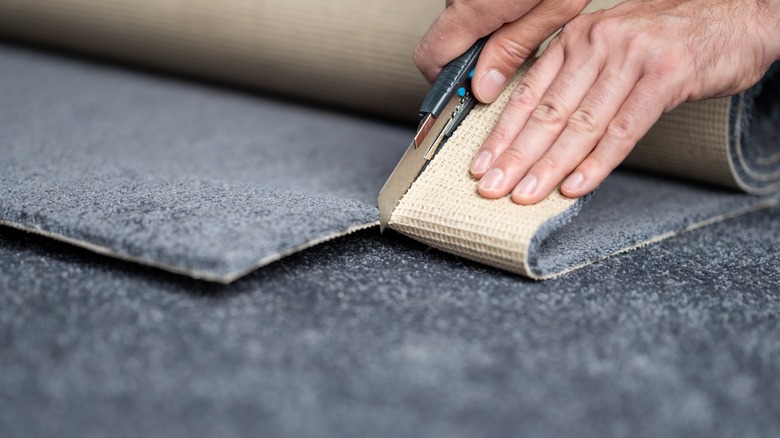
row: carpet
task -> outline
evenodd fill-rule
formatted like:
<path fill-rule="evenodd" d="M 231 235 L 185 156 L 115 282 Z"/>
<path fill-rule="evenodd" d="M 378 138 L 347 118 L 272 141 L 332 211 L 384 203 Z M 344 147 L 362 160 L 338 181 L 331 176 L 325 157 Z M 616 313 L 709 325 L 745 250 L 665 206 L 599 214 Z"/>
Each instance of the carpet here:
<path fill-rule="evenodd" d="M 780 435 L 780 275 L 780 210 L 773 208 L 700 229 L 547 282 L 535 282 L 434 250 L 406 238 L 382 236 L 373 228 L 290 256 L 229 285 L 207 283 L 100 256 L 41 237 L 0 227 L 0 428 L 4 437 L 82 436 L 86 437 L 297 436 L 384 437 L 407 436 L 444 437 L 546 436 L 569 437 L 763 437 Z"/>
<path fill-rule="evenodd" d="M 225 90 L 98 65 L 3 45 L 0 49 L 0 129 L 3 133 L 0 167 L 0 221 L 85 246 L 103 253 L 215 281 L 230 281 L 252 269 L 314 243 L 376 223 L 378 214 L 374 204 L 376 187 L 385 181 L 401 145 L 414 133 L 409 129 Z"/>
<path fill-rule="evenodd" d="M 414 131 L 408 128 L 200 84 L 162 77 L 6 45 L 0 48 L 0 94 L 5 104 L 0 111 L 0 128 L 4 134 L 0 167 L 0 222 L 74 243 L 98 252 L 211 281 L 228 282 L 297 250 L 376 224 L 375 196 Z M 775 198 L 750 196 L 727 189 L 623 170 L 612 175 L 576 218 L 570 209 L 568 228 L 545 228 L 549 238 L 539 242 L 535 267 L 542 272 L 559 272 L 726 217 L 771 205 Z"/>
<path fill-rule="evenodd" d="M 27 110 L 27 119 L 6 117 L 3 128 L 14 132 L 23 152 L 8 162 L 6 202 L 0 221 L 87 247 L 94 251 L 213 281 L 228 282 L 293 252 L 374 224 L 374 196 L 399 153 L 386 153 L 408 143 L 399 129 L 369 127 L 371 123 L 342 120 L 323 136 L 331 116 L 260 99 L 239 103 L 237 98 L 204 98 L 202 91 L 179 84 L 176 91 L 163 90 L 158 81 L 138 79 L 123 86 L 108 70 L 71 74 L 42 86 L 21 72 L 25 67 L 11 65 L 7 86 L 29 91 L 10 94 L 12 105 Z M 778 76 L 776 66 L 760 85 L 738 96 L 684 105 L 661 119 L 626 161 L 627 166 L 765 196 L 761 198 L 732 197 L 728 190 L 688 188 L 649 177 L 645 182 L 617 173 L 594 196 L 609 199 L 609 214 L 591 207 L 581 222 L 592 225 L 561 231 L 580 212 L 586 199 L 572 200 L 555 193 L 537 206 L 519 207 L 506 200 L 489 202 L 475 195 L 475 181 L 467 174 L 468 162 L 493 123 L 512 87 L 493 105 L 476 109 L 401 201 L 389 226 L 437 248 L 537 279 L 552 278 L 606 257 L 776 202 L 780 163 L 777 159 Z M 216 3 L 198 0 L 184 2 L 67 0 L 61 2 L 4 0 L 0 2 L 0 35 L 42 43 L 200 77 L 210 78 L 389 118 L 410 119 L 426 88 L 411 62 L 410 51 L 442 6 L 416 1 L 377 1 L 369 5 L 351 0 L 322 3 L 299 0 L 282 3 L 234 0 Z M 64 117 L 45 100 L 68 99 L 83 113 Z M 54 148 L 76 154 L 74 159 L 52 164 L 39 157 L 55 158 Z M 615 0 L 598 0 L 589 5 L 588 12 L 617 4 Z M 62 143 L 42 150 L 33 134 Z M 85 139 L 70 131 L 89 118 Z M 100 149 L 86 143 L 100 139 L 115 143 Z M 221 163 L 229 153 L 250 161 Z M 193 108 L 197 99 L 209 99 L 208 108 Z M 186 167 L 216 155 L 216 163 Z M 303 161 L 278 159 L 280 150 Z M 131 161 L 124 157 L 135 147 L 140 153 Z M 384 143 L 383 152 L 369 157 L 365 151 L 378 149 Z M 160 159 L 158 149 L 169 149 L 171 154 Z M 243 129 L 256 119 L 255 130 Z M 675 193 L 668 201 L 660 196 Z"/>
<path fill-rule="evenodd" d="M 552 278 L 585 266 L 595 261 L 754 209 L 776 204 L 780 182 L 780 99 L 780 63 L 776 63 L 756 86 L 736 96 L 684 104 L 662 117 L 636 146 L 626 161 L 626 166 L 713 187 L 710 191 L 693 185 L 689 188 L 647 176 L 637 179 L 627 175 L 611 175 L 596 193 L 577 199 L 566 198 L 557 189 L 535 205 L 516 205 L 508 196 L 498 200 L 485 199 L 477 193 L 477 181 L 469 171 L 472 160 L 492 129 L 529 66 L 522 69 L 494 103 L 475 107 L 448 141 L 440 147 L 401 200 L 389 219 L 389 227 L 439 249 L 536 279 Z M 580 212 L 590 199 L 601 199 L 599 207 Z M 756 196 L 729 197 L 728 190 L 745 192 Z M 583 226 L 566 229 L 575 216 Z"/>

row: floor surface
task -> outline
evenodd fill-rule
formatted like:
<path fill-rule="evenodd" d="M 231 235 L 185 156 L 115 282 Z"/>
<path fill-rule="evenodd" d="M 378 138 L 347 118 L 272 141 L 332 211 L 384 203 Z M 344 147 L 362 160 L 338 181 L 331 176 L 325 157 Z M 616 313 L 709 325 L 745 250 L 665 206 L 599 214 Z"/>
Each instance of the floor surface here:
<path fill-rule="evenodd" d="M 205 283 L 114 260 L 8 228 L 0 228 L 0 425 L 4 437 L 53 436 L 463 436 L 775 436 L 780 434 L 780 209 L 770 209 L 731 220 L 608 260 L 553 281 L 532 282 L 429 249 L 397 235 L 381 236 L 370 230 L 299 253 L 227 286 Z"/>

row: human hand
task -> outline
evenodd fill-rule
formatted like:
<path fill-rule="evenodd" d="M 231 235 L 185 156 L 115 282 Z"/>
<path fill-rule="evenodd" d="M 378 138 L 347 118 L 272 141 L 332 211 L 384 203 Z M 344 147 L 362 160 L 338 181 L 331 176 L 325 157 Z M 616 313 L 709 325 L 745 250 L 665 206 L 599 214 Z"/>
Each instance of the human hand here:
<path fill-rule="evenodd" d="M 629 0 L 612 9 L 578 16 L 568 23 L 515 89 L 496 126 L 475 157 L 470 172 L 480 180 L 477 191 L 487 198 L 499 198 L 511 193 L 512 200 L 521 204 L 531 204 L 542 200 L 563 181 L 560 191 L 568 197 L 578 197 L 593 191 L 627 155 L 662 114 L 685 102 L 736 94 L 755 84 L 780 55 L 779 41 L 780 8 L 777 0 Z"/>
<path fill-rule="evenodd" d="M 538 46 L 558 29 L 581 12 L 591 0 L 447 0 L 447 7 L 421 40 L 414 52 L 415 63 L 429 82 L 433 82 L 446 64 L 468 50 L 478 39 L 493 33 L 482 52 L 476 67 L 472 87 L 475 97 L 485 103 L 493 102 L 526 59 L 534 54 Z"/>

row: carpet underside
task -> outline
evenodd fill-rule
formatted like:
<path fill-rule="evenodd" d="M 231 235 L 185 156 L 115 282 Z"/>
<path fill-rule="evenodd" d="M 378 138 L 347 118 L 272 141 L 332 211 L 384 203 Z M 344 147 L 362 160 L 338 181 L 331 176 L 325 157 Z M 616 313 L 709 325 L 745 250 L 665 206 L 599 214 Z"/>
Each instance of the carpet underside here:
<path fill-rule="evenodd" d="M 477 180 L 469 174 L 470 163 L 498 119 L 512 92 L 521 81 L 525 70 L 521 70 L 494 104 L 477 106 L 464 121 L 454 135 L 437 153 L 399 203 L 390 220 L 390 227 L 429 245 L 470 259 L 536 279 L 552 278 L 618 253 L 627 251 L 736 214 L 776 204 L 778 198 L 775 192 L 780 182 L 778 127 L 778 65 L 775 65 L 758 85 L 738 96 L 686 104 L 664 116 L 640 143 L 627 161 L 628 166 L 673 178 L 686 178 L 686 184 L 673 179 L 665 180 L 642 173 L 639 178 L 628 175 L 613 176 L 593 195 L 578 200 L 567 198 L 556 191 L 535 205 L 523 206 L 514 203 L 508 198 L 489 200 L 477 195 Z M 596 206 L 580 212 L 591 198 L 601 200 Z M 736 194 L 737 190 L 754 195 Z"/>
<path fill-rule="evenodd" d="M 294 252 L 377 223 L 376 195 L 412 134 L 412 130 L 254 96 L 7 47 L 0 47 L 0 128 L 3 133 L 0 168 L 0 223 L 62 240 L 104 254 L 211 281 L 228 282 Z M 687 104 L 662 118 L 625 163 L 641 172 L 616 171 L 590 199 L 571 200 L 556 193 L 535 206 L 517 206 L 508 199 L 489 201 L 478 197 L 467 165 L 493 125 L 513 86 L 494 105 L 477 107 L 422 174 L 393 213 L 391 228 L 445 251 L 534 278 L 550 278 L 613 255 L 707 224 L 775 203 L 780 177 L 777 129 L 780 113 L 777 67 L 757 87 L 736 97 Z M 206 1 L 0 0 L 0 34 L 247 86 L 395 118 L 412 114 L 426 88 L 411 62 L 411 49 L 442 7 L 415 0 L 381 0 L 367 5 L 356 0 L 271 2 L 230 0 L 216 4 Z M 617 0 L 596 0 L 588 10 L 613 6 Z"/>
<path fill-rule="evenodd" d="M 375 196 L 413 130 L 254 96 L 5 46 L 0 49 L 0 90 L 4 104 L 0 114 L 0 128 L 4 134 L 0 167 L 0 223 L 67 241 L 97 252 L 212 281 L 229 282 L 254 269 L 309 246 L 376 223 Z M 548 238 L 539 242 L 533 267 L 540 272 L 561 272 L 690 228 L 774 203 L 774 198 L 745 195 L 733 190 L 629 171 L 618 171 L 599 190 L 578 214 L 565 218 L 569 226 L 547 229 Z M 578 202 L 561 199 L 565 210 Z M 439 155 L 433 163 L 446 163 Z"/>

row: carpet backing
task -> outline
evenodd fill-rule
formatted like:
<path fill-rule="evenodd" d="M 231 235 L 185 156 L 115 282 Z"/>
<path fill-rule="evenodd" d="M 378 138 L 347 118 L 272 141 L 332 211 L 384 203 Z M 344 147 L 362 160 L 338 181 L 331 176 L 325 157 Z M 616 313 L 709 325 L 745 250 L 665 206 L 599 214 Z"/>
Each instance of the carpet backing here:
<path fill-rule="evenodd" d="M 777 64 L 757 86 L 737 96 L 686 104 L 665 116 L 640 143 L 627 162 L 629 166 L 674 177 L 684 177 L 693 184 L 680 185 L 676 180 L 666 181 L 644 175 L 630 183 L 621 182 L 624 176 L 615 177 L 593 195 L 579 199 L 566 198 L 557 190 L 537 204 L 526 206 L 514 204 L 509 197 L 490 201 L 477 194 L 477 180 L 469 174 L 470 163 L 497 120 L 524 71 L 520 72 L 494 104 L 479 106 L 472 111 L 455 134 L 440 150 L 402 199 L 390 220 L 390 227 L 437 248 L 536 279 L 550 278 L 624 251 L 674 235 L 687 229 L 720 220 L 738 213 L 774 204 L 778 197 L 773 194 L 780 182 L 778 134 Z M 602 199 L 601 205 L 579 216 L 588 226 L 578 226 L 576 235 L 564 230 L 591 197 Z M 724 190 L 746 191 L 756 196 L 728 196 Z M 706 194 L 701 187 L 702 183 L 721 188 Z M 617 197 L 610 184 L 622 184 Z M 602 236 L 597 230 L 602 226 L 608 226 Z M 555 243 L 545 243 L 547 237 L 553 237 Z"/>
<path fill-rule="evenodd" d="M 3 102 L 0 126 L 4 131 L 0 223 L 51 236 L 103 253 L 204 279 L 227 282 L 285 255 L 376 222 L 375 196 L 411 136 L 412 130 L 225 90 L 44 55 L 4 45 L 0 50 Z M 476 182 L 468 174 L 468 162 L 496 120 L 512 86 L 493 105 L 477 107 L 422 174 L 392 216 L 391 228 L 441 249 L 534 278 L 548 278 L 689 229 L 775 203 L 780 170 L 777 151 L 778 88 L 775 67 L 760 85 L 739 96 L 688 104 L 663 117 L 626 162 L 640 172 L 618 171 L 588 201 L 568 199 L 556 192 L 537 206 L 517 206 L 507 199 L 488 201 L 475 195 Z M 59 46 L 189 74 L 227 81 L 397 119 L 412 117 L 426 88 L 411 64 L 410 50 L 441 8 L 428 2 L 316 2 L 298 0 L 281 4 L 249 0 L 175 2 L 0 0 L 0 35 Z"/>
<path fill-rule="evenodd" d="M 416 43 L 441 10 L 444 2 L 408 0 L 337 0 L 323 1 L 301 0 L 270 1 L 262 0 L 109 0 L 0 0 L 0 35 L 42 43 L 200 77 L 206 77 L 267 91 L 409 121 L 415 117 L 427 84 L 414 67 L 412 53 Z"/>

